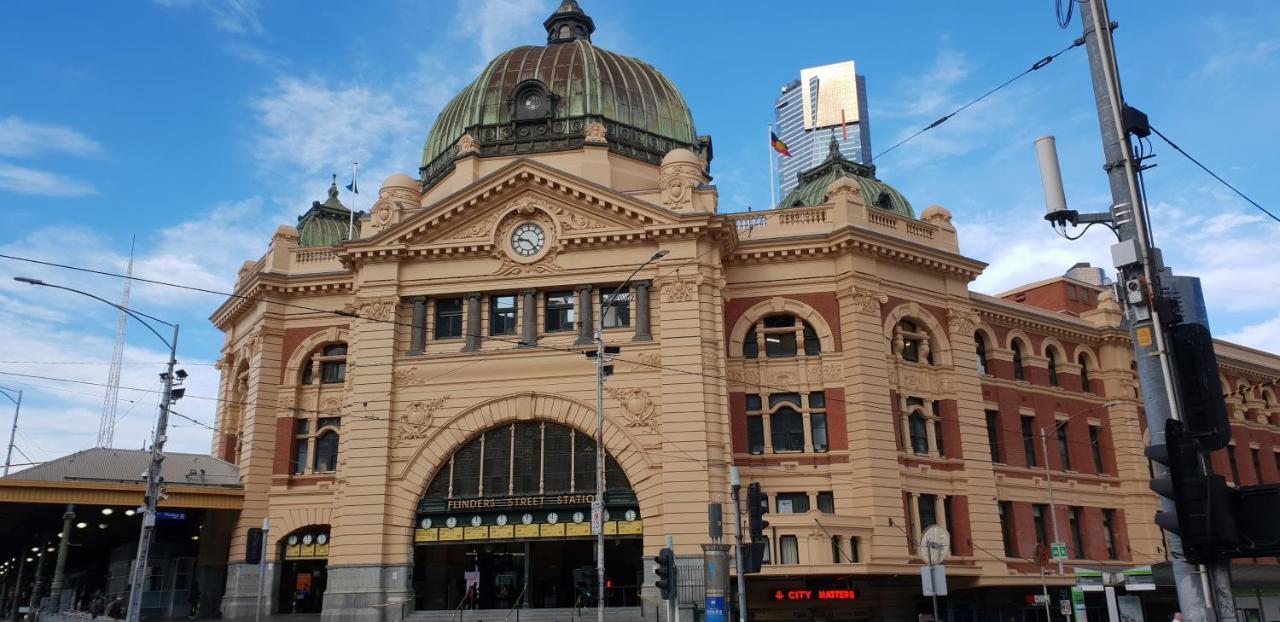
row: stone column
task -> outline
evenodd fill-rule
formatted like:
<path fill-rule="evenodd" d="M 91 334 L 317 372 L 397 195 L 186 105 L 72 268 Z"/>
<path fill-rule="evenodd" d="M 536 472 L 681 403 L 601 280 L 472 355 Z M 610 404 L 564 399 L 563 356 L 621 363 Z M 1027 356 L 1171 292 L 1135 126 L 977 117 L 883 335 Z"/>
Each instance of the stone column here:
<path fill-rule="evenodd" d="M 413 305 L 411 329 L 411 342 L 408 354 L 413 355 L 420 355 L 425 352 L 426 340 L 426 307 L 427 299 L 424 295 L 409 298 Z"/>
<path fill-rule="evenodd" d="M 593 315 L 594 303 L 592 295 L 593 290 L 591 285 L 585 284 L 574 287 L 577 298 L 576 302 L 578 319 L 578 335 L 575 345 L 590 345 L 593 341 Z"/>
<path fill-rule="evenodd" d="M 465 324 L 466 328 L 464 352 L 475 352 L 481 350 L 481 294 L 477 292 L 465 294 Z"/>
<path fill-rule="evenodd" d="M 72 521 L 75 517 L 74 510 L 74 504 L 67 504 L 63 517 L 63 525 L 58 548 L 53 579 L 51 584 L 50 601 L 50 608 L 54 611 L 61 611 L 61 596 L 65 575 L 65 569 L 70 537 L 72 526 Z"/>
<path fill-rule="evenodd" d="M 521 336 L 519 347 L 524 348 L 531 348 L 536 346 L 537 340 L 537 290 L 531 288 L 520 290 L 522 311 Z"/>
<path fill-rule="evenodd" d="M 634 311 L 635 325 L 633 341 L 652 341 L 650 307 L 650 289 L 652 285 L 651 281 L 646 280 L 632 283 L 635 289 L 634 304 Z"/>

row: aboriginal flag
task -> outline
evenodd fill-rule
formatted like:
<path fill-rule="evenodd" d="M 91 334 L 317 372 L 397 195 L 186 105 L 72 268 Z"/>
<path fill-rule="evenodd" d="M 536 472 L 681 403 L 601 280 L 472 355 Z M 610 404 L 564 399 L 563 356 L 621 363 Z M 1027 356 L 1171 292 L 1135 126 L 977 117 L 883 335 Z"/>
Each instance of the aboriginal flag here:
<path fill-rule="evenodd" d="M 784 156 L 791 157 L 788 146 L 773 132 L 770 132 L 771 140 L 771 145 L 773 149 Z"/>

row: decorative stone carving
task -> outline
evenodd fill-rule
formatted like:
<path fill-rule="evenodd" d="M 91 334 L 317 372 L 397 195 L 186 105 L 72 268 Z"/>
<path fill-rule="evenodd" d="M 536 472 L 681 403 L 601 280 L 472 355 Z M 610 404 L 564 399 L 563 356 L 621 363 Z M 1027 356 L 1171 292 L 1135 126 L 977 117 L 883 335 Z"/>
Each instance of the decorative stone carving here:
<path fill-rule="evenodd" d="M 935 391 L 942 394 L 948 394 L 954 392 L 954 381 L 948 376 L 943 376 L 939 375 L 934 380 Z"/>
<path fill-rule="evenodd" d="M 377 232 L 394 223 L 398 210 L 393 200 L 380 199 L 371 209 L 369 224 L 372 231 Z"/>
<path fill-rule="evenodd" d="M 903 371 L 899 377 L 901 386 L 906 389 L 911 390 L 917 390 L 923 386 L 921 379 L 917 374 Z"/>
<path fill-rule="evenodd" d="M 587 230 L 605 228 L 605 223 L 577 212 L 556 207 L 555 212 L 560 217 L 559 224 L 564 231 L 568 231 Z"/>
<path fill-rule="evenodd" d="M 661 354 L 657 352 L 651 353 L 640 353 L 637 357 L 637 362 L 633 369 L 635 371 L 656 371 L 660 370 L 662 362 L 662 358 Z"/>
<path fill-rule="evenodd" d="M 261 350 L 262 338 L 262 332 L 260 328 L 250 333 L 244 344 L 245 357 L 250 359 L 254 356 Z"/>
<path fill-rule="evenodd" d="M 464 228 L 449 239 L 454 240 L 480 238 L 489 237 L 500 216 L 498 213 L 493 213 L 484 219 Z"/>
<path fill-rule="evenodd" d="M 328 398 L 322 401 L 319 409 L 324 416 L 334 416 L 340 413 L 342 406 L 342 402 L 337 398 Z"/>
<path fill-rule="evenodd" d="M 971 335 L 978 325 L 979 321 L 977 314 L 972 310 L 949 310 L 948 326 L 952 336 L 962 334 L 967 335 Z"/>
<path fill-rule="evenodd" d="M 469 133 L 465 133 L 456 141 L 457 152 L 457 156 L 463 156 L 474 153 L 479 152 L 479 144 L 476 138 Z"/>
<path fill-rule="evenodd" d="M 357 299 L 352 304 L 350 310 L 362 319 L 381 322 L 391 320 L 398 302 L 396 298 Z"/>
<path fill-rule="evenodd" d="M 664 158 L 659 173 L 659 187 L 662 206 L 675 211 L 686 211 L 692 209 L 694 191 L 703 180 L 702 170 L 696 157 L 691 153 L 684 150 L 677 150 L 685 153 L 673 153 Z"/>
<path fill-rule="evenodd" d="M 598 122 L 589 122 L 584 129 L 584 140 L 588 143 L 607 143 L 607 130 L 606 126 Z"/>
<path fill-rule="evenodd" d="M 824 382 L 834 382 L 842 380 L 844 374 L 842 364 L 838 363 L 831 363 L 822 366 L 822 377 Z"/>
<path fill-rule="evenodd" d="M 782 388 L 791 388 L 791 385 L 796 384 L 797 380 L 793 374 L 788 372 L 780 372 L 773 375 L 770 384 L 775 387 Z"/>
<path fill-rule="evenodd" d="M 750 385 L 759 385 L 759 375 L 758 370 L 753 367 L 749 368 L 735 367 L 731 367 L 726 370 L 726 375 L 730 381 Z"/>
<path fill-rule="evenodd" d="M 435 415 L 444 405 L 449 396 L 447 395 L 438 399 L 415 401 L 409 404 L 399 419 L 397 442 L 402 443 L 407 440 L 416 440 L 426 438 L 432 427 L 431 423 Z"/>
<path fill-rule="evenodd" d="M 279 410 L 292 412 L 296 407 L 296 396 L 292 390 L 287 390 L 278 398 L 277 407 Z"/>
<path fill-rule="evenodd" d="M 691 277 L 681 278 L 678 275 L 662 283 L 662 299 L 664 303 L 684 302 L 692 299 L 697 291 L 697 287 L 701 285 L 704 279 L 702 275 Z"/>
<path fill-rule="evenodd" d="M 393 374 L 393 385 L 405 386 L 421 384 L 422 380 L 418 375 L 418 366 L 411 366 L 409 367 L 395 370 Z"/>
<path fill-rule="evenodd" d="M 884 294 L 865 288 L 861 288 L 857 286 L 853 286 L 851 292 L 854 301 L 855 307 L 862 312 L 868 314 L 879 314 L 880 306 L 888 302 L 888 297 Z"/>
<path fill-rule="evenodd" d="M 552 214 L 556 211 L 541 198 L 530 194 L 526 194 L 510 201 L 494 232 L 492 256 L 500 260 L 501 264 L 494 273 L 498 275 L 514 275 L 558 272 L 564 269 L 554 262 L 556 257 L 565 247 L 557 238 L 557 223 Z M 517 227 L 526 222 L 534 222 L 541 226 L 548 238 L 542 251 L 530 257 L 519 256 L 510 252 L 508 240 L 512 231 Z"/>
<path fill-rule="evenodd" d="M 650 395 L 646 390 L 637 388 L 619 388 L 606 386 L 606 391 L 619 402 L 625 417 L 625 426 L 632 428 L 647 428 L 655 432 L 659 432 L 659 422 L 657 418 L 657 409 Z"/>

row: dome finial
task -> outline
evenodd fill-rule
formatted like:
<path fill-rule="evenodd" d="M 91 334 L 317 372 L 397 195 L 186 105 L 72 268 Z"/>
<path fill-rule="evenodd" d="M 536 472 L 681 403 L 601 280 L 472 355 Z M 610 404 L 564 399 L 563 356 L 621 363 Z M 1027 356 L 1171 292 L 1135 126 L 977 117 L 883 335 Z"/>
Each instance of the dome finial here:
<path fill-rule="evenodd" d="M 829 145 L 829 152 L 828 159 L 834 159 L 842 157 L 838 140 L 836 138 L 835 131 L 832 129 Z"/>
<path fill-rule="evenodd" d="M 548 34 L 548 44 L 571 42 L 577 40 L 591 41 L 590 35 L 596 30 L 592 18 L 583 11 L 576 0 L 563 0 L 558 9 L 543 22 Z"/>

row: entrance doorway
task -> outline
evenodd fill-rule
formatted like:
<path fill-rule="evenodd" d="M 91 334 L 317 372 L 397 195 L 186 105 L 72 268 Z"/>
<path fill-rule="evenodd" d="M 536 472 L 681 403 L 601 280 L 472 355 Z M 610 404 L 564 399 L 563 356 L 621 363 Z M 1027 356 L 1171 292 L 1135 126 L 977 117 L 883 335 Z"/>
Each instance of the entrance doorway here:
<path fill-rule="evenodd" d="M 415 576 L 416 610 L 448 610 L 462 608 L 489 609 L 510 609 L 518 604 L 523 608 L 564 608 L 594 605 L 594 591 L 582 595 L 575 589 L 573 572 L 577 568 L 594 567 L 595 541 L 590 539 L 566 539 L 562 540 L 438 544 L 422 545 L 415 548 Z M 640 588 L 644 580 L 642 538 L 611 538 L 606 541 L 606 606 L 639 606 Z"/>
<path fill-rule="evenodd" d="M 276 611 L 285 614 L 319 613 L 322 609 L 323 597 L 327 583 L 327 559 L 330 543 L 329 528 L 326 524 L 301 528 L 289 534 L 281 541 L 281 570 Z"/>

